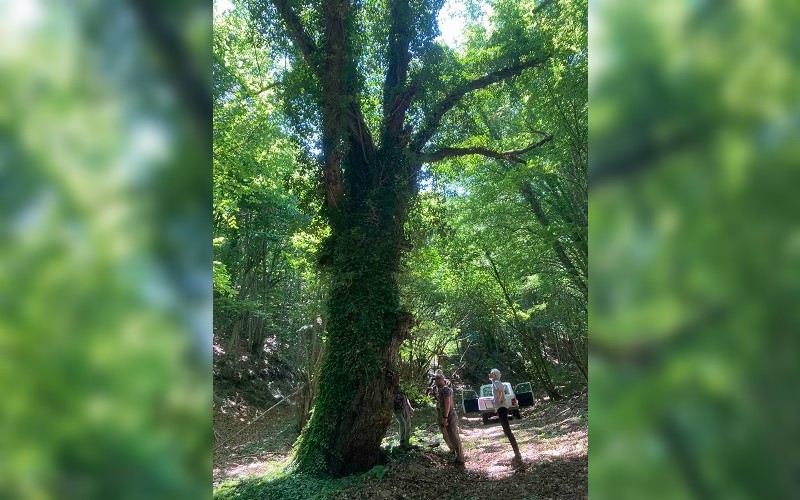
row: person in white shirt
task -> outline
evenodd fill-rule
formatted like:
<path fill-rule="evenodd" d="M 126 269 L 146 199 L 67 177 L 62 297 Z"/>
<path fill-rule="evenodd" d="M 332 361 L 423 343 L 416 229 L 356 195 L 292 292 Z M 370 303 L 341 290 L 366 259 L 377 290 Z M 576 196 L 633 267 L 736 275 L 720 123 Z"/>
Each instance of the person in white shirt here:
<path fill-rule="evenodd" d="M 522 464 L 522 458 L 515 437 L 510 428 L 508 413 L 508 409 L 510 402 L 506 397 L 504 385 L 500 382 L 501 374 L 499 370 L 495 368 L 489 372 L 489 379 L 492 380 L 492 389 L 494 400 L 494 404 L 505 435 L 508 439 L 511 445 L 515 455 L 513 461 L 518 464 Z"/>

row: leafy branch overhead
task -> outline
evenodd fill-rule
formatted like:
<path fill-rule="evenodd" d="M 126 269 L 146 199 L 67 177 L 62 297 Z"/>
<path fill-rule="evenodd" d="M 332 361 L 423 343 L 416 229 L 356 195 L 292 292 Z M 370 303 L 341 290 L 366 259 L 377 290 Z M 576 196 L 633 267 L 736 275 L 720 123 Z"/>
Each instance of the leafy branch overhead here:
<path fill-rule="evenodd" d="M 547 43 L 534 46 L 523 44 L 514 51 L 489 59 L 466 54 L 451 65 L 442 64 L 443 59 L 453 58 L 454 54 L 441 54 L 442 46 L 434 39 L 438 30 L 435 19 L 442 2 L 411 2 L 407 0 L 389 0 L 383 11 L 379 5 L 341 0 L 323 0 L 319 8 L 288 0 L 247 3 L 254 18 L 266 33 L 279 33 L 291 43 L 283 55 L 292 59 L 291 72 L 301 72 L 300 65 L 305 66 L 305 82 L 285 90 L 287 94 L 319 88 L 314 100 L 319 113 L 312 117 L 310 125 L 317 143 L 308 147 L 322 153 L 322 175 L 327 205 L 331 210 L 337 208 L 349 185 L 343 165 L 351 155 L 360 158 L 365 167 L 358 172 L 380 184 L 395 176 L 381 175 L 376 158 L 396 155 L 399 147 L 411 160 L 404 171 L 388 173 L 414 179 L 422 164 L 450 157 L 474 154 L 518 162 L 519 156 L 544 142 L 504 152 L 497 151 L 488 144 L 461 149 L 455 144 L 430 144 L 439 131 L 447 114 L 472 93 L 498 83 L 511 80 L 529 70 L 546 67 L 555 53 Z M 529 15 L 544 16 L 552 1 L 537 3 Z M 358 46 L 367 34 L 382 33 L 384 42 L 368 38 L 368 46 Z M 366 16 L 376 12 L 384 14 L 373 19 Z M 424 151 L 427 145 L 435 146 L 432 152 Z M 374 64 L 377 59 L 382 69 Z"/>

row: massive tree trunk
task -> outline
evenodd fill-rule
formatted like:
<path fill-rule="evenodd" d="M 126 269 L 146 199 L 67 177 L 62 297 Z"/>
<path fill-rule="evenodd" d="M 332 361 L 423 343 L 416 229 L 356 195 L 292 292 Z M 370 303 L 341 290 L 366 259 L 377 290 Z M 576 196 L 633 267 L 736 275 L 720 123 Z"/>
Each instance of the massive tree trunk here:
<path fill-rule="evenodd" d="M 296 463 L 303 470 L 341 475 L 368 470 L 380 461 L 380 443 L 392 419 L 391 406 L 393 386 L 398 380 L 395 367 L 398 349 L 411 324 L 411 317 L 400 309 L 397 275 L 404 244 L 402 225 L 407 215 L 409 192 L 407 186 L 362 175 L 351 180 L 346 191 L 351 197 L 340 202 L 330 238 L 322 261 L 331 271 L 331 286 L 328 304 L 328 342 L 326 355 L 321 369 L 319 389 L 312 417 L 300 441 L 296 455 Z M 397 172 L 404 170 L 396 165 L 367 165 L 369 171 Z"/>
<path fill-rule="evenodd" d="M 333 283 L 328 304 L 328 345 L 320 376 L 320 383 L 312 417 L 302 438 L 296 456 L 297 465 L 303 470 L 328 472 L 339 475 L 367 470 L 379 461 L 379 444 L 391 420 L 390 401 L 393 384 L 396 380 L 392 370 L 399 342 L 393 340 L 399 321 L 398 292 L 394 272 L 387 267 L 387 262 L 375 257 L 365 240 L 342 250 L 342 254 L 331 263 Z"/>

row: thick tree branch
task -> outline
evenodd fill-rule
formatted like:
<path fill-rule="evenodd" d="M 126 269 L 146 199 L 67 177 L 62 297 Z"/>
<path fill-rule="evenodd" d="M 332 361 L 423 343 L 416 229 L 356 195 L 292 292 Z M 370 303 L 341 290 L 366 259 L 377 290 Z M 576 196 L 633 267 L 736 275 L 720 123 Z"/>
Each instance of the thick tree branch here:
<path fill-rule="evenodd" d="M 374 155 L 375 146 L 373 138 L 367 125 L 366 120 L 361 110 L 357 100 L 353 99 L 348 109 L 349 118 L 348 123 L 348 131 L 351 137 L 360 145 L 365 161 L 369 161 Z"/>
<path fill-rule="evenodd" d="M 343 131 L 348 121 L 343 104 L 348 101 L 344 86 L 344 71 L 346 60 L 345 14 L 349 8 L 349 0 L 323 0 L 322 7 L 324 22 L 322 65 L 319 76 L 323 91 L 322 122 L 322 146 L 324 158 L 323 174 L 326 194 L 326 206 L 335 209 L 344 191 L 343 174 L 341 163 L 344 155 L 344 136 Z"/>
<path fill-rule="evenodd" d="M 406 82 L 411 55 L 409 51 L 410 42 L 414 34 L 413 26 L 411 22 L 411 10 L 408 0 L 389 0 L 391 24 L 388 40 L 388 62 L 384 86 L 383 101 L 384 130 L 389 138 L 395 138 L 401 130 L 406 111 L 417 88 L 413 85 L 408 88 L 403 88 Z"/>
<path fill-rule="evenodd" d="M 389 138 L 394 138 L 398 137 L 402 129 L 407 111 L 417 90 L 417 83 L 412 83 L 408 88 L 397 93 L 395 99 L 384 111 L 385 130 Z"/>
<path fill-rule="evenodd" d="M 464 83 L 446 95 L 444 99 L 435 106 L 432 111 L 426 118 L 422 127 L 415 136 L 411 146 L 413 151 L 420 152 L 437 130 L 444 115 L 458 103 L 465 95 L 473 91 L 481 89 L 495 83 L 515 77 L 527 69 L 542 65 L 547 61 L 547 57 L 534 58 L 497 71 L 492 72 L 482 77 Z"/>
<path fill-rule="evenodd" d="M 313 56 L 317 50 L 316 45 L 303 26 L 301 20 L 289 5 L 287 0 L 271 0 L 281 18 L 286 29 L 295 46 L 300 50 L 304 58 L 314 73 L 319 72 L 314 63 Z"/>
<path fill-rule="evenodd" d="M 350 0 L 322 0 L 323 23 L 322 44 L 319 48 L 306 31 L 297 15 L 290 7 L 287 0 L 271 0 L 278 12 L 288 33 L 322 86 L 322 123 L 323 179 L 325 190 L 326 206 L 336 209 L 344 191 L 342 164 L 347 145 L 352 142 L 358 145 L 365 160 L 374 156 L 374 142 L 354 93 L 345 86 L 344 70 L 348 63 L 346 50 L 347 38 L 345 19 L 350 7 Z"/>
<path fill-rule="evenodd" d="M 498 152 L 482 147 L 456 148 L 443 148 L 428 154 L 423 154 L 421 157 L 424 163 L 432 163 L 453 157 L 472 155 L 480 155 L 494 159 L 511 161 L 517 163 L 524 164 L 527 162 L 519 156 L 531 151 L 543 145 L 552 139 L 552 135 L 546 135 L 544 138 L 526 147 L 521 149 L 503 152 Z"/>
<path fill-rule="evenodd" d="M 326 206 L 335 209 L 344 191 L 343 176 L 341 165 L 342 155 L 342 120 L 340 104 L 344 95 L 342 84 L 342 77 L 344 62 L 344 27 L 343 16 L 348 4 L 341 4 L 334 0 L 324 0 L 323 11 L 325 21 L 324 42 L 324 52 L 322 61 L 318 61 L 316 44 L 304 28 L 300 19 L 289 5 L 288 0 L 271 0 L 282 20 L 283 24 L 294 44 L 302 54 L 312 72 L 318 77 L 323 88 L 322 145 L 324 159 L 323 168 L 323 178 Z"/>

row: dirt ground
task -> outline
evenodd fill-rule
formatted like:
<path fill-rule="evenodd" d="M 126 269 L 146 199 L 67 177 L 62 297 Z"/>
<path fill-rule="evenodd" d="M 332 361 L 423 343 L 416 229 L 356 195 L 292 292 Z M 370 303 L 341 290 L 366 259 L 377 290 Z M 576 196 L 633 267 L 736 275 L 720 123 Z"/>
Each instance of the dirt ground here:
<path fill-rule="evenodd" d="M 542 499 L 580 499 L 588 497 L 587 393 L 583 393 L 558 402 L 538 401 L 536 406 L 522 410 L 522 420 L 512 419 L 510 423 L 520 447 L 524 464 L 515 470 L 510 462 L 514 454 L 496 418 L 485 426 L 479 417 L 460 417 L 461 438 L 465 447 L 466 465 L 461 467 L 451 464 L 452 457 L 435 425 L 433 408 L 420 408 L 412 418 L 413 433 L 412 442 L 419 448 L 405 453 L 397 448 L 397 425 L 390 427 L 383 445 L 387 461 L 376 474 L 372 474 L 333 495 L 338 499 L 455 499 L 462 500 L 496 498 Z M 286 465 L 291 446 L 297 436 L 291 406 L 277 407 L 238 435 L 233 435 L 261 412 L 239 405 L 219 410 L 215 415 L 214 486 L 227 479 L 262 476 L 278 471 Z"/>
<path fill-rule="evenodd" d="M 285 402 L 267 412 L 263 409 L 251 407 L 239 397 L 227 399 L 214 410 L 213 420 L 214 424 L 213 487 L 217 488 L 222 481 L 267 475 L 283 468 L 293 444 L 297 437 L 295 410 Z"/>

